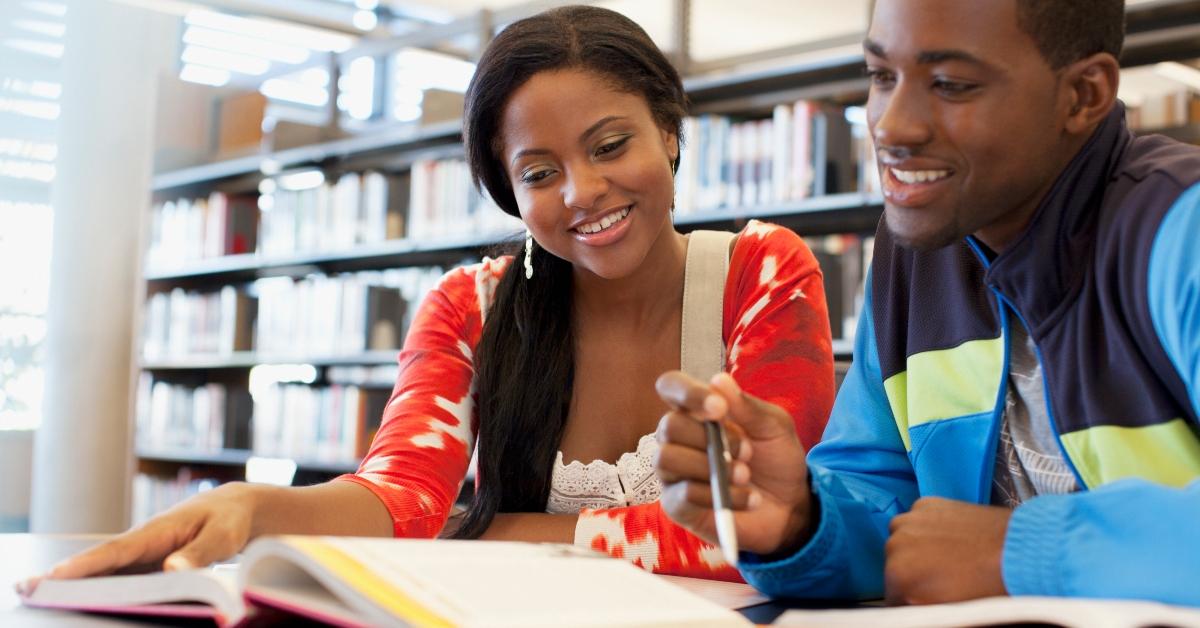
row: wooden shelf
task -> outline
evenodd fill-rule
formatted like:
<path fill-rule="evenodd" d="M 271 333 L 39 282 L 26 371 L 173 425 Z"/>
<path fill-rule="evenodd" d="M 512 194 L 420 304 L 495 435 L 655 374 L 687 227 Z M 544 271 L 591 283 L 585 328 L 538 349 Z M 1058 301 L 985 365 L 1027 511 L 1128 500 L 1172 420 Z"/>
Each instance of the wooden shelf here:
<path fill-rule="evenodd" d="M 375 351 L 335 356 L 319 356 L 259 354 L 254 352 L 236 352 L 228 355 L 192 356 L 147 360 L 140 366 L 144 371 L 238 369 L 246 369 L 263 364 L 307 364 L 315 366 L 364 366 L 387 365 L 396 363 L 399 349 L 394 350 Z"/>
<path fill-rule="evenodd" d="M 234 467 L 244 467 L 248 459 L 256 455 L 249 450 L 229 449 L 208 452 L 171 448 L 155 448 L 151 449 L 138 449 L 136 455 L 139 460 L 184 465 L 200 465 Z M 358 469 L 358 461 L 318 461 L 302 459 L 294 459 L 299 470 L 333 474 L 352 473 Z"/>
<path fill-rule="evenodd" d="M 151 449 L 137 449 L 136 456 L 142 460 L 182 464 L 198 464 L 220 466 L 243 466 L 252 454 L 249 450 L 225 449 L 217 451 L 201 451 L 179 448 L 155 448 Z"/>
<path fill-rule="evenodd" d="M 345 272 L 369 269 L 427 265 L 450 265 L 506 240 L 519 238 L 520 234 L 515 233 L 486 236 L 469 236 L 422 241 L 402 239 L 341 251 L 318 252 L 273 258 L 250 254 L 204 260 L 176 268 L 146 272 L 146 279 L 152 289 L 182 285 L 190 287 L 251 281 L 260 277 L 275 276 L 301 276 L 315 272 Z M 845 193 L 813 198 L 777 206 L 722 209 L 678 215 L 676 223 L 682 232 L 702 228 L 738 229 L 752 218 L 777 222 L 806 235 L 840 232 L 873 231 L 882 209 L 882 200 L 879 196 L 856 193 Z"/>
<path fill-rule="evenodd" d="M 383 153 L 420 148 L 457 139 L 461 136 L 461 121 L 453 121 L 424 127 L 404 126 L 390 127 L 348 138 L 289 149 L 210 163 L 156 174 L 152 180 L 152 190 L 158 192 L 221 180 L 254 173 L 317 165 L 329 160 L 378 153 Z"/>
<path fill-rule="evenodd" d="M 315 272 L 344 272 L 371 269 L 411 266 L 453 264 L 499 242 L 520 236 L 516 231 L 485 236 L 476 235 L 432 239 L 423 241 L 400 239 L 356 247 L 349 250 L 313 252 L 277 257 L 270 257 L 253 254 L 230 256 L 200 261 L 171 269 L 162 269 L 146 272 L 145 277 L 151 288 L 161 287 L 165 284 L 189 283 L 198 284 L 214 282 L 224 284 L 271 276 L 301 276 Z"/>

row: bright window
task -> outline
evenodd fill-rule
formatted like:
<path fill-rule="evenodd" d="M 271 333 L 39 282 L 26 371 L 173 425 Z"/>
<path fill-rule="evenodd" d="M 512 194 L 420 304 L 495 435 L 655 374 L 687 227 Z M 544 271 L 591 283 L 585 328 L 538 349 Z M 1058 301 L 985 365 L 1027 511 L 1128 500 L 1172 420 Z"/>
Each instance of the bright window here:
<path fill-rule="evenodd" d="M 40 420 L 44 377 L 43 360 L 49 280 L 52 215 L 49 190 L 54 179 L 57 150 L 55 135 L 62 91 L 59 74 L 65 28 L 66 4 L 47 0 L 10 0 L 0 3 L 0 270 L 0 380 L 0 429 L 24 429 L 36 427 Z"/>

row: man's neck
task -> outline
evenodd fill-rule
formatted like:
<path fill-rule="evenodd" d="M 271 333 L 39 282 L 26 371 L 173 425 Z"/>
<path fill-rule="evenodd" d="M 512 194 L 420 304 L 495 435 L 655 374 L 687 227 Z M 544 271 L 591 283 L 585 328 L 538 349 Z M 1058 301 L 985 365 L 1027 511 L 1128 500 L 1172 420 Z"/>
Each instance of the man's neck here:
<path fill-rule="evenodd" d="M 1002 253 L 1019 239 L 1027 230 L 1044 201 L 1069 165 L 1082 150 L 1099 126 L 1099 124 L 1089 132 L 1073 139 L 1064 147 L 1054 175 L 1049 177 L 1037 191 L 1021 202 L 1014 208 L 986 226 L 974 232 L 973 236 L 998 255 Z"/>

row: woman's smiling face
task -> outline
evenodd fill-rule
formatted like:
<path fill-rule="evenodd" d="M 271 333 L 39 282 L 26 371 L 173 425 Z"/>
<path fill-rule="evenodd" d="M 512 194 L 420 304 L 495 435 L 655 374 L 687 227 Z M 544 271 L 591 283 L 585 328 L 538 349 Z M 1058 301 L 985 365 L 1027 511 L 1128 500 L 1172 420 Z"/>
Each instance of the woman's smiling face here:
<path fill-rule="evenodd" d="M 566 69 L 538 72 L 512 94 L 501 117 L 501 157 L 523 220 L 538 244 L 554 255 L 572 263 L 576 268 L 610 280 L 632 275 L 663 235 L 672 233 L 670 214 L 674 192 L 671 163 L 679 156 L 676 136 L 658 126 L 644 97 L 614 88 L 612 81 L 588 70 Z"/>

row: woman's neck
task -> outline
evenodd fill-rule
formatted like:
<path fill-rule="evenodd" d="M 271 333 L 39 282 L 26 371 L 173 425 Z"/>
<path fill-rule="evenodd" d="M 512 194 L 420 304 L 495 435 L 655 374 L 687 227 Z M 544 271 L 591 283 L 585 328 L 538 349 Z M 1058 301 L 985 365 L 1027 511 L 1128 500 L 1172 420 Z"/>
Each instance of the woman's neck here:
<path fill-rule="evenodd" d="M 602 321 L 607 325 L 618 325 L 623 329 L 631 331 L 643 330 L 652 332 L 660 328 L 665 320 L 677 315 L 682 301 L 683 285 L 688 240 L 668 224 L 664 228 L 635 272 L 629 276 L 618 279 L 605 279 L 588 272 L 576 269 L 574 281 L 574 304 L 577 322 L 593 323 Z"/>

